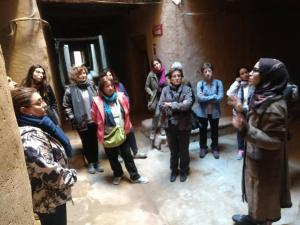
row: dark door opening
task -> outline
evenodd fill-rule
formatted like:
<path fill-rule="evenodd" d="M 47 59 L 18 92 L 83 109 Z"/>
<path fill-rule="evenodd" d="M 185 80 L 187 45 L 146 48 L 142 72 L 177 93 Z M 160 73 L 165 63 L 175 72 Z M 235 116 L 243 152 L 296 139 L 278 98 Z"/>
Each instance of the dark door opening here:
<path fill-rule="evenodd" d="M 77 38 L 59 38 L 55 39 L 56 49 L 60 74 L 60 81 L 62 84 L 64 86 L 70 83 L 70 80 L 68 75 L 71 67 L 76 66 L 85 65 L 88 70 L 88 78 L 98 84 L 99 73 L 104 69 L 108 67 L 108 63 L 104 45 L 103 39 L 101 35 L 93 37 Z"/>
<path fill-rule="evenodd" d="M 149 63 L 147 53 L 147 42 L 145 34 L 136 33 L 134 22 L 130 16 L 133 11 L 139 9 L 140 5 L 123 4 L 79 3 L 60 3 L 39 1 L 39 6 L 42 18 L 48 21 L 51 27 L 52 33 L 52 37 L 55 41 L 56 62 L 52 62 L 57 64 L 59 73 L 56 77 L 60 79 L 61 86 L 69 84 L 68 70 L 71 66 L 82 63 L 86 65 L 91 72 L 91 76 L 97 81 L 97 77 L 102 70 L 109 67 L 115 71 L 119 79 L 125 86 L 130 97 L 131 110 L 132 114 L 149 115 L 146 106 L 146 94 L 144 90 L 146 75 L 149 71 Z M 98 37 L 102 37 L 102 47 Z"/>

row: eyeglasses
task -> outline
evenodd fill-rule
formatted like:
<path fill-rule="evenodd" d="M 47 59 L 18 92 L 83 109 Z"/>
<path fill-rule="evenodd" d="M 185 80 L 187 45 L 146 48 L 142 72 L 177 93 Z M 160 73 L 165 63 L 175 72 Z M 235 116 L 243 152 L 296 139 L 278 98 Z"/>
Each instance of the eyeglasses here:
<path fill-rule="evenodd" d="M 41 106 L 46 103 L 45 102 L 43 99 L 40 99 L 38 100 L 34 103 L 31 104 L 31 106 Z"/>

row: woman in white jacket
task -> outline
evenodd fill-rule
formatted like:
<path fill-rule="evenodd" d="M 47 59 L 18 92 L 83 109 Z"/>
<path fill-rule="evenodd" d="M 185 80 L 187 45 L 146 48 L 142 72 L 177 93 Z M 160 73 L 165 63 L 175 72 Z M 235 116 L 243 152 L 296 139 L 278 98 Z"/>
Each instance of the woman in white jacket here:
<path fill-rule="evenodd" d="M 236 101 L 240 102 L 239 106 L 238 111 L 246 115 L 247 112 L 249 107 L 248 105 L 252 94 L 253 92 L 253 87 L 249 85 L 248 81 L 249 77 L 249 70 L 248 68 L 243 66 L 239 68 L 237 72 L 238 76 L 234 82 L 231 85 L 227 92 L 227 96 Z M 237 132 L 237 141 L 238 147 L 237 160 L 241 160 L 243 157 L 245 149 L 245 142 L 243 138 L 241 136 L 240 132 Z M 233 114 L 236 114 L 236 110 L 234 108 L 233 110 Z"/>

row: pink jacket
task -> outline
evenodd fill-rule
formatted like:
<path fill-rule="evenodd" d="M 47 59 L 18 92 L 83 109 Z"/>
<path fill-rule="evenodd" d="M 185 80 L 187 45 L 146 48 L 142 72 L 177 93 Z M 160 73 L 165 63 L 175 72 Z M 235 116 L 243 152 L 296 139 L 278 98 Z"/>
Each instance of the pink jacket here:
<path fill-rule="evenodd" d="M 97 136 L 100 143 L 104 142 L 103 141 L 105 125 L 105 116 L 104 111 L 103 100 L 100 95 L 99 96 L 93 97 L 93 101 L 91 111 L 92 120 L 97 124 Z M 125 113 L 124 124 L 125 133 L 127 134 L 131 131 L 132 126 L 129 115 L 129 104 L 128 100 L 125 95 L 121 92 L 117 92 L 117 98 Z"/>

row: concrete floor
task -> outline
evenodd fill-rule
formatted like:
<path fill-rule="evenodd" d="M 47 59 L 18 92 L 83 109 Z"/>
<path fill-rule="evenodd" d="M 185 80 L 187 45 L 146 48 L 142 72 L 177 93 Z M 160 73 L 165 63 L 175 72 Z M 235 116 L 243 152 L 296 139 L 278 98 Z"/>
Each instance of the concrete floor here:
<path fill-rule="evenodd" d="M 78 170 L 78 181 L 73 190 L 73 198 L 74 204 L 68 202 L 68 225 L 74 225 L 229 225 L 233 224 L 231 217 L 234 213 L 247 213 L 247 205 L 241 201 L 241 181 L 242 161 L 236 160 L 236 138 L 235 134 L 230 134 L 220 137 L 221 156 L 219 160 L 214 159 L 211 153 L 203 159 L 198 158 L 199 146 L 196 142 L 190 144 L 191 170 L 187 182 L 181 183 L 178 178 L 174 183 L 169 183 L 169 152 L 166 148 L 161 151 L 151 150 L 148 139 L 136 128 L 136 135 L 140 151 L 148 151 L 148 158 L 135 160 L 139 173 L 151 179 L 149 184 L 131 184 L 128 179 L 123 179 L 119 186 L 112 185 L 112 171 L 104 152 L 100 151 L 100 160 L 105 169 L 104 173 L 99 173 L 94 175 L 88 174 L 83 162 L 81 155 L 76 155 L 72 161 L 73 166 Z M 299 147 L 300 133 L 296 133 L 300 124 L 300 119 L 293 123 L 293 138 L 290 144 L 290 161 L 293 207 L 289 209 L 282 210 L 282 219 L 273 225 L 300 225 L 300 151 Z M 69 133 L 75 149 L 80 147 L 80 142 L 75 133 Z"/>

